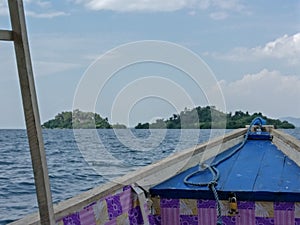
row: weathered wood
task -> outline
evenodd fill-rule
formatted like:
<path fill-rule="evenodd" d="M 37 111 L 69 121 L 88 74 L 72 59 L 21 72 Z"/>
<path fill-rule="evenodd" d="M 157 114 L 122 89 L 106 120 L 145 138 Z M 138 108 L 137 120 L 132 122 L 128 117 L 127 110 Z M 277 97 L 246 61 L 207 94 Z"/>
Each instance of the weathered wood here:
<path fill-rule="evenodd" d="M 9 30 L 0 30 L 0 40 L 5 41 L 12 41 L 13 39 L 13 32 Z"/>
<path fill-rule="evenodd" d="M 18 70 L 24 110 L 26 124 L 31 156 L 38 202 L 39 208 L 39 212 L 41 220 L 41 224 L 46 225 L 53 225 L 55 224 L 50 187 L 48 173 L 41 128 L 36 94 L 33 73 L 30 54 L 27 34 L 23 4 L 22 0 L 9 0 L 8 2 L 12 27 L 16 58 Z"/>
<path fill-rule="evenodd" d="M 190 167 L 198 163 L 201 158 L 204 151 L 209 151 L 217 147 L 221 153 L 228 148 L 233 146 L 242 140 L 243 135 L 246 133 L 246 129 L 239 129 L 227 134 L 223 137 L 216 138 L 208 142 L 198 145 L 194 148 L 187 149 L 176 153 L 171 156 L 157 162 L 148 166 L 146 166 L 136 171 L 116 179 L 112 182 L 105 184 L 83 193 L 65 201 L 61 202 L 54 207 L 55 217 L 58 220 L 81 209 L 86 206 L 121 189 L 125 185 L 129 185 L 136 183 L 148 190 L 150 184 L 154 185 L 180 172 L 187 167 Z M 18 225 L 27 224 L 34 225 L 39 224 L 38 216 L 30 215 L 29 216 L 10 224 L 13 225 Z"/>
<path fill-rule="evenodd" d="M 300 140 L 297 139 L 281 131 L 273 129 L 272 131 L 273 139 L 273 143 L 286 155 L 291 159 L 299 166 L 300 166 Z"/>

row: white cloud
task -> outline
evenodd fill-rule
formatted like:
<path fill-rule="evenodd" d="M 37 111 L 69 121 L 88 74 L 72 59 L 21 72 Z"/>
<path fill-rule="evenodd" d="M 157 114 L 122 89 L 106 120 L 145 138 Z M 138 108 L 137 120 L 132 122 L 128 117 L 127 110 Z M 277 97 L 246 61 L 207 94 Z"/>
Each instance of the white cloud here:
<path fill-rule="evenodd" d="M 145 0 L 144 1 L 136 0 L 84 0 L 79 0 L 81 1 L 76 1 L 82 3 L 88 8 L 94 10 L 105 10 L 122 11 L 126 12 L 131 11 L 175 11 L 189 6 L 190 5 L 194 5 L 195 1 L 187 0 L 164 0 L 166 1 L 156 0 L 149 1 Z"/>
<path fill-rule="evenodd" d="M 110 0 L 102 1 L 94 0 L 90 0 L 88 1 L 84 1 L 86 6 L 90 9 L 96 10 L 100 10 L 104 9 L 118 11 L 174 11 L 178 10 L 187 6 L 187 1 L 177 0 L 171 1 L 167 1 L 155 0 L 151 1 L 129 0 Z"/>
<path fill-rule="evenodd" d="M 228 16 L 229 15 L 225 12 L 213 12 L 215 13 L 211 13 L 210 16 L 212 19 L 217 20 L 222 20 L 227 18 Z"/>
<path fill-rule="evenodd" d="M 200 10 L 209 10 L 210 12 L 209 16 L 213 19 L 218 20 L 226 19 L 230 13 L 227 12 L 242 12 L 246 7 L 238 0 L 226 0 L 228 1 L 220 0 L 163 0 L 165 1 L 157 0 L 69 0 L 75 3 L 84 5 L 87 8 L 91 10 L 109 10 L 121 12 L 171 12 L 186 9 L 190 10 L 188 14 L 193 16 Z M 24 4 L 28 6 L 27 15 L 38 18 L 51 18 L 59 16 L 65 16 L 70 14 L 57 10 L 53 10 L 53 5 L 51 1 L 37 0 L 24 0 Z M 0 0 L 0 15 L 7 15 L 8 13 L 7 5 L 5 0 Z M 31 8 L 34 7 L 34 10 Z"/>
<path fill-rule="evenodd" d="M 7 16 L 8 14 L 8 10 L 7 1 L 5 0 L 0 0 L 0 16 Z"/>
<path fill-rule="evenodd" d="M 51 6 L 51 2 L 49 1 L 36 1 L 36 5 L 37 3 L 40 7 L 45 8 L 50 8 Z"/>
<path fill-rule="evenodd" d="M 58 11 L 54 9 L 53 8 L 51 1 L 35 0 L 24 0 L 24 4 L 26 9 L 25 12 L 27 16 L 30 16 L 36 18 L 45 18 L 49 19 L 60 16 L 65 16 L 70 15 L 67 13 L 62 11 Z M 8 6 L 7 4 L 7 0 L 0 0 L 0 16 L 8 16 L 9 14 Z"/>
<path fill-rule="evenodd" d="M 281 37 L 276 39 L 277 40 L 268 43 L 263 47 L 257 47 L 253 49 L 252 50 L 254 55 L 261 56 L 273 57 L 278 58 L 292 57 L 296 57 L 299 61 L 300 57 L 300 33 L 297 33 L 291 36 L 285 35 Z"/>
<path fill-rule="evenodd" d="M 66 16 L 70 14 L 60 11 L 49 12 L 43 13 L 39 13 L 32 11 L 26 11 L 26 15 L 36 18 L 45 18 L 49 19 L 60 16 Z"/>
<path fill-rule="evenodd" d="M 263 46 L 259 46 L 252 48 L 246 48 L 242 47 L 236 48 L 229 52 L 225 54 L 217 53 L 207 53 L 207 55 L 211 55 L 216 58 L 228 60 L 233 61 L 257 61 L 263 59 L 282 59 L 286 60 L 291 65 L 295 65 L 300 63 L 300 32 L 290 36 L 289 35 L 285 35 L 267 43 Z"/>
<path fill-rule="evenodd" d="M 212 4 L 215 6 L 225 10 L 227 9 L 228 10 L 241 11 L 246 7 L 238 0 L 226 0 L 228 1 L 220 0 L 212 0 Z"/>
<path fill-rule="evenodd" d="M 34 67 L 34 71 L 36 76 L 44 76 L 56 74 L 61 74 L 66 71 L 68 71 L 82 67 L 82 65 L 73 63 L 59 62 L 40 61 L 35 61 L 33 67 Z"/>
<path fill-rule="evenodd" d="M 43 0 L 24 0 L 25 4 L 29 5 L 28 6 L 28 8 L 25 12 L 27 15 L 36 18 L 41 18 L 50 19 L 56 17 L 65 16 L 70 15 L 67 13 L 59 10 L 55 10 L 51 1 Z"/>
<path fill-rule="evenodd" d="M 223 91 L 226 102 L 227 111 L 244 110 L 242 111 L 256 112 L 260 111 L 267 115 L 275 117 L 290 116 L 300 117 L 300 106 L 299 102 L 300 96 L 300 76 L 295 76 L 283 75 L 277 71 L 269 71 L 265 69 L 256 74 L 246 74 L 242 79 L 232 82 L 220 81 L 219 83 Z"/>
<path fill-rule="evenodd" d="M 221 10 L 223 12 L 213 13 L 210 18 L 217 19 L 226 19 L 227 15 L 225 16 L 226 11 L 230 11 L 241 12 L 245 8 L 243 4 L 238 0 L 226 0 L 228 1 L 220 0 L 163 0 L 125 0 L 74 0 L 75 3 L 81 4 L 85 5 L 88 9 L 95 10 L 109 10 L 123 12 L 131 12 L 135 11 L 144 12 L 151 12 L 155 11 L 162 12 L 170 12 L 179 10 L 184 9 L 189 9 L 191 13 L 190 14 L 194 15 L 196 11 L 194 10 L 206 10 L 208 9 L 220 11 Z"/>

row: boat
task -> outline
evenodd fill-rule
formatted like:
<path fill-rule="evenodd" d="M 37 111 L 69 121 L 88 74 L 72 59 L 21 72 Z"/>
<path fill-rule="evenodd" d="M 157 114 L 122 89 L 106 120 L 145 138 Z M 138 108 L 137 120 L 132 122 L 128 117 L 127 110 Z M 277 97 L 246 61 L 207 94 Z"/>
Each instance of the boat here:
<path fill-rule="evenodd" d="M 289 135 L 270 126 L 262 124 L 262 119 L 258 118 L 248 127 L 235 130 L 223 136 L 198 145 L 194 148 L 178 152 L 162 160 L 88 191 L 54 206 L 56 225 L 79 224 L 147 224 L 153 225 L 166 224 L 199 224 L 203 225 L 230 224 L 256 225 L 281 224 L 288 225 L 300 223 L 300 141 Z M 35 213 L 10 224 L 16 225 L 27 224 L 39 224 L 39 214 Z"/>
<path fill-rule="evenodd" d="M 48 174 L 38 110 L 27 37 L 23 5 L 21 0 L 9 0 L 9 4 L 12 26 L 12 30 L 0 30 L 0 40 L 14 41 L 25 116 L 38 200 L 39 212 L 27 216 L 9 224 L 14 225 L 34 224 L 51 225 L 110 225 L 114 224 L 123 225 L 127 224 L 146 225 L 222 225 L 291 225 L 300 224 L 300 141 L 285 133 L 265 124 L 263 119 L 256 117 L 248 127 L 235 130 L 222 136 L 196 146 L 176 153 L 164 159 L 131 173 L 57 204 L 53 207 L 51 196 Z"/>

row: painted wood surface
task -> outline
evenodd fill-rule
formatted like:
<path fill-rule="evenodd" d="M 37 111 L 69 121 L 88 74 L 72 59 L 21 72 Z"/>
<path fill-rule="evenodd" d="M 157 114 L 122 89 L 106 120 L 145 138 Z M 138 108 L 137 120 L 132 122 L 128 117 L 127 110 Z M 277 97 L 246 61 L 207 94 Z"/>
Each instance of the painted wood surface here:
<path fill-rule="evenodd" d="M 266 140 L 249 140 L 243 148 L 232 157 L 218 166 L 220 173 L 220 179 L 218 183 L 217 190 L 221 199 L 228 199 L 229 192 L 235 192 L 240 200 L 247 201 L 300 201 L 300 168 L 270 141 Z M 181 198 L 210 199 L 214 199 L 211 191 L 206 187 L 199 187 L 184 184 L 183 180 L 188 174 L 199 169 L 196 166 L 150 189 L 152 194 L 167 198 L 173 196 L 177 196 Z M 190 180 L 196 182 L 209 182 L 211 176 L 209 172 L 205 171 L 204 173 L 199 173 Z M 219 155 L 216 160 L 225 156 L 235 149 L 234 147 Z"/>

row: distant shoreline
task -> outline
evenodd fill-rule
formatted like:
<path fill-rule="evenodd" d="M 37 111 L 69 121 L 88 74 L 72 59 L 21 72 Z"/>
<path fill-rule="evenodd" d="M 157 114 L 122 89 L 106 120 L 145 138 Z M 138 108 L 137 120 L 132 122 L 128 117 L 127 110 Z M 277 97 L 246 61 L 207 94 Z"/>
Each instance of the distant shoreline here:
<path fill-rule="evenodd" d="M 225 113 L 218 110 L 213 106 L 201 107 L 199 106 L 193 109 L 186 109 L 178 114 L 174 114 L 168 119 L 158 119 L 153 123 L 139 123 L 133 128 L 138 129 L 232 129 L 243 128 L 248 124 L 256 117 L 263 117 L 268 125 L 272 125 L 276 128 L 285 129 L 293 129 L 296 127 L 287 121 L 286 120 L 282 121 L 278 119 L 272 119 L 265 116 L 260 112 L 251 114 L 247 112 L 237 111 L 234 113 Z M 128 129 L 125 125 L 117 123 L 113 125 L 108 122 L 108 118 L 102 118 L 99 114 L 91 112 L 84 112 L 77 109 L 72 112 L 70 111 L 62 112 L 57 114 L 54 119 L 49 120 L 42 125 L 42 128 L 53 129 L 55 128 L 62 129 Z"/>

